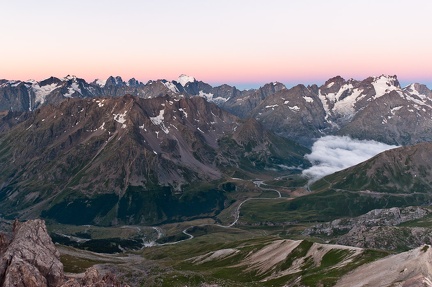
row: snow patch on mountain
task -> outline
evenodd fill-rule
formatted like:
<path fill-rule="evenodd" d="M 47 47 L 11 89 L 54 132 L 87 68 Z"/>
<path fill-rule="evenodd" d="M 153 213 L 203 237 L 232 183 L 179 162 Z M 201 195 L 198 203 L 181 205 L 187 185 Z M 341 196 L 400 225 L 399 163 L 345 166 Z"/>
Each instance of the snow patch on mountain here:
<path fill-rule="evenodd" d="M 62 79 L 64 80 L 62 81 L 76 80 L 77 77 L 74 75 L 68 75 Z"/>
<path fill-rule="evenodd" d="M 119 123 L 124 124 L 126 121 L 126 117 L 125 119 L 127 112 L 128 111 L 124 111 L 124 113 L 118 114 L 113 114 L 114 118 L 114 120 L 118 122 Z"/>
<path fill-rule="evenodd" d="M 412 102 L 415 103 L 414 106 L 417 104 L 418 105 L 422 106 L 426 106 L 431 109 L 432 109 L 432 106 L 419 99 L 413 97 L 408 95 L 405 96 L 405 97 L 407 100 Z"/>
<path fill-rule="evenodd" d="M 185 115 L 186 119 L 188 116 L 187 112 L 182 108 L 179 108 L 179 112 L 180 111 Z"/>
<path fill-rule="evenodd" d="M 355 110 L 354 106 L 356 102 L 360 99 L 361 99 L 361 95 L 363 91 L 358 89 L 355 89 L 351 91 L 351 95 L 348 96 L 339 101 L 336 102 L 333 108 L 338 114 L 351 117 L 355 115 Z"/>
<path fill-rule="evenodd" d="M 400 87 L 396 84 L 396 77 L 382 75 L 378 77 L 375 77 L 372 83 L 373 86 L 375 90 L 376 94 L 373 99 L 376 99 L 394 90 L 399 91 L 401 91 Z"/>
<path fill-rule="evenodd" d="M 210 93 L 206 93 L 201 90 L 200 89 L 198 96 L 205 98 L 208 102 L 213 102 L 217 104 L 221 104 L 227 101 L 228 99 L 221 97 L 214 97 L 214 94 Z"/>
<path fill-rule="evenodd" d="M 164 119 L 164 110 L 160 110 L 159 115 L 154 117 L 150 117 L 151 122 L 155 125 L 158 125 L 162 123 Z"/>
<path fill-rule="evenodd" d="M 73 82 L 69 88 L 68 86 L 68 92 L 66 94 L 62 95 L 67 98 L 72 98 L 72 95 L 76 92 L 82 95 L 82 93 L 77 82 Z"/>
<path fill-rule="evenodd" d="M 339 100 L 343 94 L 347 91 L 349 92 L 350 91 L 353 89 L 353 85 L 351 84 L 344 84 L 339 90 L 337 93 L 328 93 L 326 96 L 331 102 L 335 102 Z"/>
<path fill-rule="evenodd" d="M 106 85 L 106 80 L 98 79 L 97 78 L 94 82 L 95 84 L 102 88 Z"/>
<path fill-rule="evenodd" d="M 37 82 L 32 84 L 32 89 L 35 95 L 35 103 L 43 104 L 45 102 L 46 96 L 59 87 L 58 85 L 54 83 L 49 85 L 41 86 Z"/>
<path fill-rule="evenodd" d="M 391 114 L 394 115 L 397 113 L 395 112 L 399 110 L 403 107 L 402 106 L 398 106 L 391 109 Z"/>
<path fill-rule="evenodd" d="M 196 81 L 194 77 L 188 76 L 183 74 L 179 76 L 177 82 L 181 84 L 183 87 L 187 85 L 186 84 L 190 82 L 194 82 Z"/>
<path fill-rule="evenodd" d="M 4 86 L 9 85 L 13 87 L 16 87 L 23 82 L 20 81 L 12 80 L 10 81 L 9 81 L 1 85 L 1 87 L 6 87 Z"/>
<path fill-rule="evenodd" d="M 151 122 L 155 125 L 159 125 L 164 133 L 168 134 L 169 132 L 168 128 L 165 127 L 164 120 L 164 114 L 165 110 L 160 110 L 159 115 L 154 117 L 150 117 Z"/>
<path fill-rule="evenodd" d="M 177 87 L 171 82 L 167 81 L 168 82 L 163 82 L 163 85 L 173 92 L 174 93 L 178 93 L 179 91 Z"/>
<path fill-rule="evenodd" d="M 303 97 L 306 102 L 310 103 L 314 102 L 313 98 L 306 96 Z"/>
<path fill-rule="evenodd" d="M 275 109 L 273 108 L 280 106 L 277 104 L 273 104 L 275 105 L 269 105 L 265 106 L 266 109 L 270 108 Z"/>

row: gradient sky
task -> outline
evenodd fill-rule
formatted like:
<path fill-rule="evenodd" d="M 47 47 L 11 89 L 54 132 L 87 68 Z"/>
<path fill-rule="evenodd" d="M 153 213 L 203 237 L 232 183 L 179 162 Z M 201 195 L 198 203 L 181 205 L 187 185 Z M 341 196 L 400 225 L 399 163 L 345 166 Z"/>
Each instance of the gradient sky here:
<path fill-rule="evenodd" d="M 52 75 L 60 78 L 70 73 L 89 80 L 117 75 L 127 79 L 134 77 L 142 81 L 164 78 L 172 81 L 183 73 L 212 84 L 228 83 L 246 87 L 255 87 L 270 81 L 279 81 L 289 85 L 300 83 L 321 83 L 335 75 L 358 79 L 384 74 L 397 75 L 403 85 L 411 82 L 432 83 L 432 38 L 430 14 L 432 10 L 432 1 L 428 0 L 344 0 L 262 0 L 181 0 L 124 0 L 120 1 L 106 0 L 70 0 L 54 1 L 17 0 L 13 1 L 2 1 L 0 8 L 1 13 L 0 78 L 25 80 L 30 79 L 41 80 Z"/>

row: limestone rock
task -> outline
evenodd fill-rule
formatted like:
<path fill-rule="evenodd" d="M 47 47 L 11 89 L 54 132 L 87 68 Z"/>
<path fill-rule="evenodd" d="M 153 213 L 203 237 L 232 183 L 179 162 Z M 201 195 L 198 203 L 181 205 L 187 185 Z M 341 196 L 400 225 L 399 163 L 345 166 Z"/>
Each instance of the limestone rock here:
<path fill-rule="evenodd" d="M 89 287 L 93 286 L 98 287 L 129 287 L 121 283 L 117 280 L 114 274 L 110 273 L 104 274 L 106 275 L 101 275 L 96 267 L 90 267 L 85 273 L 84 277 L 80 279 L 70 279 L 60 287 Z"/>
<path fill-rule="evenodd" d="M 31 220 L 24 223 L 15 222 L 14 227 L 14 235 L 12 240 L 6 249 L 5 235 L 0 237 L 1 245 L 5 251 L 1 254 L 0 263 L 0 286 L 6 287 L 11 286 L 21 286 L 25 287 L 42 286 L 59 286 L 63 281 L 64 277 L 63 270 L 63 266 L 59 259 L 60 255 L 47 232 L 44 221 L 40 220 Z"/>

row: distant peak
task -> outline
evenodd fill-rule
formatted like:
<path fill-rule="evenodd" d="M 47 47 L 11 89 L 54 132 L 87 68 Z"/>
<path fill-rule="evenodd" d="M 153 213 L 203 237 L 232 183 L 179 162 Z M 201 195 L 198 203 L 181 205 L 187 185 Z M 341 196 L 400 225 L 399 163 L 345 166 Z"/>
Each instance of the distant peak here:
<path fill-rule="evenodd" d="M 341 84 L 345 82 L 345 79 L 338 75 L 339 76 L 336 76 L 332 78 L 331 78 L 324 83 L 324 87 L 329 88 L 331 88 L 334 84 L 339 83 L 337 84 Z"/>
<path fill-rule="evenodd" d="M 75 75 L 68 75 L 62 79 L 65 81 L 73 80 L 77 78 Z"/>
<path fill-rule="evenodd" d="M 376 83 L 385 83 L 388 85 L 394 86 L 400 88 L 400 85 L 396 75 L 390 76 L 392 75 L 386 75 L 382 74 L 382 75 L 373 78 L 373 82 Z"/>
<path fill-rule="evenodd" d="M 104 80 L 97 78 L 99 79 L 95 79 L 93 83 L 101 87 L 104 87 L 106 83 L 106 80 Z"/>
<path fill-rule="evenodd" d="M 183 74 L 178 77 L 177 82 L 181 84 L 183 86 L 184 86 L 188 83 L 191 82 L 195 82 L 196 80 L 195 78 L 184 74 Z"/>
<path fill-rule="evenodd" d="M 397 77 L 396 75 L 390 76 L 392 75 L 386 75 L 382 74 L 382 75 L 375 77 L 374 76 L 374 81 L 384 80 L 384 79 L 390 82 L 398 81 Z"/>

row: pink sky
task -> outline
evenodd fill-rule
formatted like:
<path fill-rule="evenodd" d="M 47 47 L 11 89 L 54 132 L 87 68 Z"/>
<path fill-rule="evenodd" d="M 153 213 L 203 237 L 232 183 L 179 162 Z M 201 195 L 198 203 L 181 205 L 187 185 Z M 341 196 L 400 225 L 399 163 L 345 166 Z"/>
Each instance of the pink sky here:
<path fill-rule="evenodd" d="M 2 32 L 3 43 L 0 47 L 0 78 L 25 80 L 30 78 L 39 80 L 52 76 L 62 77 L 68 74 L 73 74 L 90 81 L 96 78 L 106 78 L 110 75 L 118 75 L 126 79 L 134 77 L 142 81 L 161 78 L 171 80 L 183 73 L 210 83 L 262 84 L 271 81 L 279 81 L 285 83 L 321 83 L 333 76 L 361 79 L 382 74 L 397 75 L 402 82 L 413 82 L 432 83 L 432 37 L 430 32 L 429 13 L 432 9 L 432 1 L 421 0 L 401 1 L 394 0 L 366 1 L 319 0 L 289 1 L 276 0 L 270 1 L 237 0 L 203 1 L 196 0 L 174 1 L 140 1 L 136 0 L 122 1 L 38 1 L 22 0 L 3 3 L 0 25 L 7 28 Z"/>

